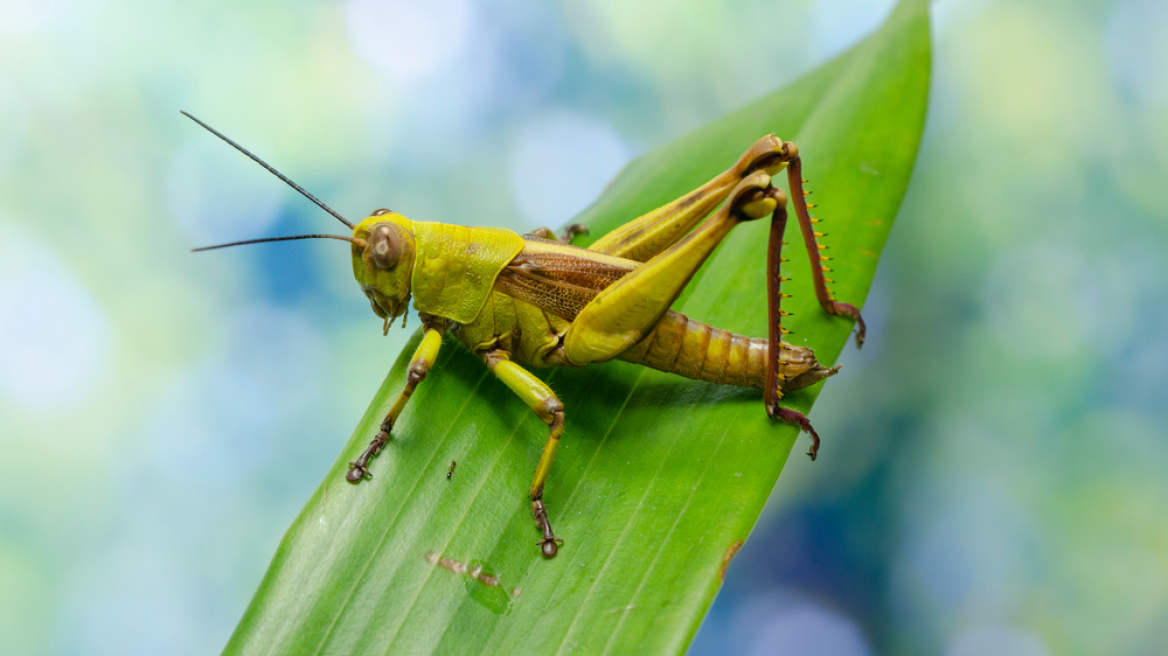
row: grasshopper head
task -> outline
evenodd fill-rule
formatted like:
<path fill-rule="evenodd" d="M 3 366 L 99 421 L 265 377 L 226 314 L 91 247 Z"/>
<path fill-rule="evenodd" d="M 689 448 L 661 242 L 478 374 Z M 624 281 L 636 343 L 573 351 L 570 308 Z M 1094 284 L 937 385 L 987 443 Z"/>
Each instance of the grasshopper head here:
<path fill-rule="evenodd" d="M 374 312 L 388 323 L 407 312 L 411 286 L 411 275 L 414 262 L 415 244 L 411 223 L 405 216 L 381 208 L 354 227 L 353 234 L 354 244 L 352 250 L 354 276 L 369 299 Z"/>
<path fill-rule="evenodd" d="M 415 245 L 411 222 L 405 217 L 387 210 L 378 210 L 355 226 L 349 221 L 261 159 L 213 128 L 186 112 L 182 113 L 266 169 L 348 227 L 354 229 L 351 237 L 327 234 L 313 234 L 253 239 L 193 249 L 203 251 L 248 244 L 290 240 L 325 238 L 351 242 L 354 274 L 378 316 L 386 320 L 386 330 L 391 321 L 408 310 Z"/>

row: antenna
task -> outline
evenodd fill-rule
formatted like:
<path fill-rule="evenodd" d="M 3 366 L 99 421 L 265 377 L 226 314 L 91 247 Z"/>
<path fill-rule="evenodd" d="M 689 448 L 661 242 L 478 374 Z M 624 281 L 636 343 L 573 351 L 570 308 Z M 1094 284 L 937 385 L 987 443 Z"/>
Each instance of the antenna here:
<path fill-rule="evenodd" d="M 366 248 L 366 243 L 364 240 L 343 236 L 324 234 L 308 234 L 306 235 L 288 236 L 254 239 L 234 242 L 192 249 L 192 252 L 206 251 L 234 246 L 259 243 L 316 238 L 328 238 L 342 240 L 350 242 L 362 248 Z"/>
<path fill-rule="evenodd" d="M 242 153 L 260 165 L 347 226 L 351 229 L 356 226 L 284 175 L 258 157 L 224 135 L 197 118 L 185 111 L 180 110 L 180 113 L 189 118 Z M 238 242 L 242 243 L 254 243 L 252 242 Z M 311 235 L 315 237 L 320 235 Z M 235 244 L 226 244 L 225 246 Z"/>

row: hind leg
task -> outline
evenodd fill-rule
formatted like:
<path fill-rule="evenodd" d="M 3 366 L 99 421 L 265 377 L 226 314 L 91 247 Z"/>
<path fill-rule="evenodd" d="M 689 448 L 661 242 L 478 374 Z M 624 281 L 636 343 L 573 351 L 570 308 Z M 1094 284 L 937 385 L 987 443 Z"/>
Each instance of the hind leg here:
<path fill-rule="evenodd" d="M 651 332 L 705 260 L 734 227 L 742 222 L 761 218 L 773 212 L 777 206 L 785 204 L 785 193 L 770 186 L 770 177 L 762 171 L 757 171 L 741 181 L 733 190 L 730 200 L 705 222 L 665 251 L 641 265 L 600 292 L 580 311 L 565 334 L 563 348 L 566 359 L 577 366 L 609 360 L 635 345 Z"/>
<path fill-rule="evenodd" d="M 748 148 L 734 165 L 697 189 L 616 229 L 597 240 L 588 248 L 628 259 L 645 262 L 677 243 L 724 201 L 741 181 L 756 171 L 761 171 L 769 175 L 776 175 L 786 165 L 782 158 L 783 142 L 773 135 L 767 135 Z"/>

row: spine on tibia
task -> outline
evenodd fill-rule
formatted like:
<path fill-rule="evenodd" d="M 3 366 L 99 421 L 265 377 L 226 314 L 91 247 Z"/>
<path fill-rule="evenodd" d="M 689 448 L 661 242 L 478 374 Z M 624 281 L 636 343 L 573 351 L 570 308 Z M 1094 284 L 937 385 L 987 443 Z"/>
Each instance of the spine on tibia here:
<path fill-rule="evenodd" d="M 767 340 L 762 338 L 751 338 L 712 327 L 670 310 L 644 340 L 617 357 L 622 360 L 640 364 L 662 371 L 678 374 L 693 379 L 734 386 L 762 388 L 765 383 Z"/>

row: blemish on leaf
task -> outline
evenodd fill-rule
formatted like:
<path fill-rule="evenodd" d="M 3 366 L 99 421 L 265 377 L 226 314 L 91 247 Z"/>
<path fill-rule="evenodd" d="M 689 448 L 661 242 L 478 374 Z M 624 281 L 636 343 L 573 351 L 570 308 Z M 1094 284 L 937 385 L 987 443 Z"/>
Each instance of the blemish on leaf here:
<path fill-rule="evenodd" d="M 500 585 L 500 575 L 484 571 L 484 564 L 478 561 L 472 561 L 467 564 L 467 574 L 466 587 L 471 599 L 485 608 L 496 614 L 508 614 L 511 609 L 512 599 Z"/>
<path fill-rule="evenodd" d="M 453 573 L 466 575 L 464 581 L 469 598 L 493 613 L 502 615 L 510 613 L 512 598 L 518 596 L 518 588 L 514 588 L 511 596 L 501 587 L 500 575 L 484 572 L 484 564 L 480 561 L 463 562 L 452 558 L 443 557 L 434 551 L 424 554 L 425 561 L 439 566 Z"/>
<path fill-rule="evenodd" d="M 724 554 L 722 563 L 718 573 L 719 580 L 720 582 L 724 581 L 724 577 L 730 563 L 738 551 L 744 543 L 742 540 L 736 540 L 730 544 Z"/>
<path fill-rule="evenodd" d="M 483 563 L 474 561 L 467 563 L 451 558 L 441 557 L 437 552 L 429 552 L 424 555 L 424 559 L 429 563 L 438 565 L 454 573 L 465 574 L 471 579 L 476 580 L 485 585 L 495 587 L 500 585 L 499 576 L 484 572 Z"/>

